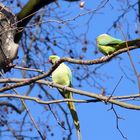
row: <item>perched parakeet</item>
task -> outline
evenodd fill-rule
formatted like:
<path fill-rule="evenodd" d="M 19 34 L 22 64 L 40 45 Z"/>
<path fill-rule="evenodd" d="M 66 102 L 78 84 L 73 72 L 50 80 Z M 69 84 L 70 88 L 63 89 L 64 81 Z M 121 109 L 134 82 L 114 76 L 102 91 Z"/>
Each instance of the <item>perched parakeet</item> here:
<path fill-rule="evenodd" d="M 119 44 L 123 42 L 122 40 L 118 39 L 117 39 L 106 34 L 103 34 L 101 35 L 96 38 L 96 43 L 99 49 L 104 55 L 108 55 L 113 53 L 119 49 L 120 49 L 119 46 Z"/>
<path fill-rule="evenodd" d="M 109 36 L 111 35 L 105 34 L 103 34 L 99 36 L 96 38 L 96 43 L 99 49 L 104 55 L 108 55 L 111 54 L 120 49 L 127 47 L 126 45 L 126 41 L 123 41 L 119 39 Z M 138 42 L 140 42 L 140 39 L 136 39 L 136 40 L 127 41 L 128 46 L 132 46 L 136 44 Z"/>
<path fill-rule="evenodd" d="M 55 83 L 66 86 L 71 87 L 72 85 L 72 74 L 70 69 L 66 64 L 62 63 L 61 63 L 52 74 L 52 81 Z M 75 126 L 77 132 L 78 140 L 81 140 L 80 126 L 78 116 L 76 111 L 75 106 L 73 102 L 68 102 L 68 106 L 70 110 Z M 61 94 L 64 98 L 71 99 L 72 99 L 72 93 L 68 91 L 62 89 L 58 89 Z M 53 64 L 55 64 L 60 58 L 60 57 L 55 55 L 51 55 L 49 58 L 49 62 Z"/>

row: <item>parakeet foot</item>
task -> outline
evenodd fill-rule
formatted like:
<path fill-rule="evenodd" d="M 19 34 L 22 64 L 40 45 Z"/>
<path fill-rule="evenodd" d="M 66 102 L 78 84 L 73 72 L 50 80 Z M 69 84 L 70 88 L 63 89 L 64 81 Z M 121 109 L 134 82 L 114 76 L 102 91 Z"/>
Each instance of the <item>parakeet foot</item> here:
<path fill-rule="evenodd" d="M 49 88 L 53 88 L 54 82 L 50 82 L 50 85 L 48 85 Z"/>
<path fill-rule="evenodd" d="M 64 85 L 63 90 L 64 91 L 66 91 L 66 88 L 69 86 Z"/>

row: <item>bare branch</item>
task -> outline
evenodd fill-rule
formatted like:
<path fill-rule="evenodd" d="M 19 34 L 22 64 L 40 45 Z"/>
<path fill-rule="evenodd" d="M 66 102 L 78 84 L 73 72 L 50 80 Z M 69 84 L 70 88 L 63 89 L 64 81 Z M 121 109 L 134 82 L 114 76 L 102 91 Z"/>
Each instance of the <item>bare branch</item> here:
<path fill-rule="evenodd" d="M 17 107 L 10 103 L 6 102 L 0 102 L 0 106 L 5 106 L 10 107 L 15 111 L 20 114 L 23 112 L 17 108 Z"/>
<path fill-rule="evenodd" d="M 28 23 L 38 10 L 45 6 L 46 5 L 47 5 L 55 1 L 56 0 L 49 0 L 45 1 L 39 0 L 33 1 L 35 0 L 29 0 L 22 10 L 19 12 L 17 16 L 18 20 L 22 21 L 20 22 L 18 22 L 17 27 L 25 27 Z M 15 37 L 15 42 L 17 42 L 17 44 L 20 40 L 22 36 L 22 32 L 19 33 L 19 31 Z"/>
<path fill-rule="evenodd" d="M 54 87 L 61 88 L 59 89 L 63 89 L 73 92 L 75 94 L 79 94 L 85 96 L 86 96 L 97 99 L 98 100 L 106 102 L 108 98 L 107 96 L 102 96 L 101 94 L 97 94 L 89 92 L 88 92 L 81 90 L 76 89 L 68 87 L 67 87 L 57 84 L 47 81 L 43 80 L 45 81 L 41 81 L 40 83 L 42 82 L 47 85 Z M 0 98 L 3 97 L 12 97 L 24 99 L 32 100 L 38 103 L 45 104 L 49 104 L 63 102 L 72 101 L 67 99 L 66 100 L 54 101 L 47 101 L 49 102 L 40 101 L 40 99 L 33 97 L 32 97 L 17 95 L 2 94 L 1 93 Z M 123 102 L 118 101 L 113 99 L 112 97 L 108 102 L 127 109 L 140 110 L 140 106 L 138 106 L 131 104 Z M 81 102 L 86 102 L 82 100 Z M 76 99 L 75 102 L 78 102 Z"/>
<path fill-rule="evenodd" d="M 119 120 L 122 119 L 124 119 L 118 115 L 113 105 L 113 103 L 110 110 L 113 110 L 114 113 L 116 118 L 116 127 L 119 132 L 124 139 L 127 139 L 126 135 L 125 137 L 122 131 L 119 126 Z"/>

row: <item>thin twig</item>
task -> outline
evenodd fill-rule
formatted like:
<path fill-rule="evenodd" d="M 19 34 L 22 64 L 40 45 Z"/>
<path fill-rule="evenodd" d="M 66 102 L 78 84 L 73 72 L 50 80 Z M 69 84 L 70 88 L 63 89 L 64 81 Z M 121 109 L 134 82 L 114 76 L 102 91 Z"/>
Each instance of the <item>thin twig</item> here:
<path fill-rule="evenodd" d="M 125 137 L 122 131 L 119 126 L 119 120 L 124 118 L 121 117 L 119 116 L 118 115 L 113 105 L 113 103 L 110 110 L 114 110 L 113 111 L 116 117 L 116 127 L 119 132 L 124 139 L 127 139 L 126 135 Z"/>
<path fill-rule="evenodd" d="M 137 71 L 132 58 L 130 54 L 129 45 L 128 47 L 127 39 L 122 29 L 120 27 L 120 30 L 124 38 L 124 39 L 126 42 L 127 53 L 131 64 L 133 68 L 135 74 L 138 82 L 138 86 L 139 92 L 140 94 L 140 84 L 139 75 Z"/>
<path fill-rule="evenodd" d="M 0 106 L 5 106 L 10 107 L 15 111 L 20 114 L 22 113 L 21 110 L 20 111 L 17 107 L 10 103 L 6 102 L 0 102 Z"/>
<path fill-rule="evenodd" d="M 113 90 L 111 94 L 107 100 L 107 102 L 110 100 L 117 88 L 121 81 L 123 77 L 122 75 L 121 77 Z"/>
<path fill-rule="evenodd" d="M 58 106 L 64 114 L 65 118 L 68 128 L 67 130 L 69 130 L 69 134 L 68 137 L 71 137 L 72 133 L 71 127 L 70 124 L 68 117 L 68 113 L 66 111 L 61 105 L 62 104 L 57 103 Z M 56 100 L 52 95 L 47 92 L 43 85 L 44 84 L 39 84 L 40 87 L 45 94 L 46 95 L 47 95 L 49 99 L 54 100 Z"/>
<path fill-rule="evenodd" d="M 24 106 L 32 122 L 40 136 L 42 140 L 44 140 L 43 135 L 42 136 L 41 132 L 38 127 L 35 121 L 34 120 L 33 116 L 32 116 L 28 107 L 25 103 L 23 99 L 19 98 Z M 15 95 L 19 95 L 19 94 L 14 88 L 10 89 L 12 90 L 17 94 Z M 4 80 L 4 77 L 2 73 L 0 72 L 1 75 Z M 10 84 L 8 82 L 7 84 L 10 86 Z"/>
<path fill-rule="evenodd" d="M 13 67 L 16 69 L 24 70 L 37 72 L 42 73 L 46 73 L 44 71 L 39 69 L 29 68 L 18 66 L 17 65 Z"/>
<path fill-rule="evenodd" d="M 48 106 L 50 110 L 58 124 L 60 126 L 65 130 L 67 130 L 61 123 L 57 117 L 56 115 L 51 108 L 51 107 L 48 103 Z"/>

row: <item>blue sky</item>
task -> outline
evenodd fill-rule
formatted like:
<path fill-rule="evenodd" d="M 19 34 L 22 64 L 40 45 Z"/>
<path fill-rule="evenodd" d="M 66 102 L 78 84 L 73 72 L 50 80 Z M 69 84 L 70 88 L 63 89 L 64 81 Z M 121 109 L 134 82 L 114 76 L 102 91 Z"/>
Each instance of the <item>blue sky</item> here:
<path fill-rule="evenodd" d="M 98 140 L 105 139 L 110 140 L 114 139 L 121 140 L 123 139 L 121 135 L 117 129 L 116 117 L 112 110 L 108 111 L 111 107 L 111 105 L 102 103 L 90 103 L 88 104 L 76 104 L 77 110 L 79 116 L 81 127 L 82 135 L 84 140 L 94 140 L 94 139 Z M 109 62 L 104 65 L 98 72 L 102 74 L 101 76 L 103 80 L 97 79 L 99 83 L 105 87 L 107 94 L 111 94 L 117 83 L 122 75 L 123 78 L 114 94 L 115 95 L 126 95 L 138 93 L 138 89 L 137 82 L 134 72 L 127 54 L 126 53 L 118 56 L 122 58 L 122 60 L 115 58 Z M 99 35 L 103 33 L 107 33 L 107 32 L 111 35 L 124 40 L 121 32 L 119 29 L 115 30 L 113 29 L 108 32 L 108 30 L 112 25 L 112 24 L 117 18 L 122 13 L 121 8 L 125 8 L 126 4 L 125 2 L 111 1 L 103 8 L 94 14 L 89 24 L 89 31 L 88 29 L 87 39 L 95 43 L 95 38 Z M 128 110 L 126 109 L 114 106 L 117 113 L 120 117 L 124 118 L 124 120 L 120 119 L 119 122 L 119 127 L 124 136 L 128 137 L 128 140 L 139 139 L 140 137 L 138 131 L 140 128 L 139 124 L 137 122 L 139 121 L 140 115 L 139 111 Z M 121 27 L 125 35 L 129 32 L 129 39 L 134 39 L 140 37 L 134 33 L 137 28 L 138 24 L 135 20 L 136 19 L 134 10 L 131 9 L 124 17 L 124 18 L 120 20 Z M 72 24 L 76 24 L 80 27 L 76 29 L 79 34 L 85 32 L 87 29 L 86 23 L 91 15 L 87 15 L 80 18 L 72 22 Z M 88 51 L 85 56 L 85 59 L 94 59 L 102 56 L 102 54 L 94 55 L 93 52 L 96 46 L 88 45 Z M 139 72 L 139 51 L 138 49 L 131 52 L 131 55 L 138 72 Z M 83 86 L 81 89 L 89 91 L 97 94 L 101 92 L 95 88 L 90 86 L 83 80 Z M 96 9 L 96 4 L 98 5 L 100 1 L 93 1 L 95 2 L 89 0 L 85 2 L 85 7 L 90 9 Z M 71 13 L 77 16 L 78 11 L 80 14 L 83 10 L 77 11 L 77 5 L 72 7 L 76 13 Z M 134 81 L 134 83 L 129 80 L 124 74 L 125 71 L 128 77 Z M 91 69 L 97 66 L 89 66 Z M 79 99 L 86 98 L 79 96 Z M 73 46 L 78 49 L 79 46 Z M 103 75 L 108 75 L 108 78 Z M 128 28 L 128 22 L 129 24 L 129 31 Z M 134 4 L 137 1 L 133 1 Z M 92 82 L 91 78 L 89 81 Z M 123 73 L 122 69 L 124 70 Z M 76 81 L 73 82 L 76 83 Z"/>
<path fill-rule="evenodd" d="M 76 106 L 80 121 L 82 134 L 84 140 L 92 140 L 96 139 L 97 140 L 106 139 L 111 140 L 113 139 L 122 140 L 123 138 L 117 129 L 116 117 L 112 110 L 108 111 L 111 107 L 111 105 L 103 103 L 90 103 L 88 104 L 76 104 Z M 94 77 L 98 82 L 106 88 L 107 94 L 111 94 L 117 83 L 122 76 L 123 76 L 122 80 L 119 85 L 114 94 L 115 95 L 126 95 L 138 93 L 138 89 L 137 82 L 134 72 L 127 54 L 125 53 L 113 59 L 109 62 L 103 65 L 101 69 L 98 70 L 98 73 L 101 74 L 101 79 Z M 94 44 L 97 36 L 103 33 L 108 33 L 111 35 L 124 40 L 123 36 L 120 29 L 113 29 L 108 32 L 112 24 L 122 12 L 121 9 L 126 7 L 126 2 L 111 1 L 103 8 L 93 15 L 89 24 L 89 28 L 88 32 L 86 36 L 88 40 L 92 42 L 92 43 L 88 45 L 88 50 L 86 54 L 84 59 L 94 59 L 102 56 L 102 54 L 94 55 L 93 53 L 96 46 L 92 44 Z M 125 120 L 119 119 L 119 127 L 124 136 L 131 140 L 135 139 L 139 139 L 140 136 L 138 132 L 140 128 L 139 124 L 137 122 L 139 121 L 140 115 L 139 111 L 129 110 L 115 106 L 114 107 L 117 113 L 121 117 Z M 129 32 L 129 36 L 126 37 L 129 39 L 134 39 L 140 36 L 134 33 L 137 28 L 138 24 L 135 20 L 136 20 L 135 14 L 136 14 L 134 10 L 130 9 L 126 15 L 120 20 L 120 24 L 123 31 L 125 35 Z M 77 28 L 73 31 L 80 34 L 84 33 L 87 29 L 86 23 L 89 19 L 91 15 L 86 15 L 75 20 L 69 23 L 76 24 L 80 28 Z M 138 72 L 139 72 L 139 51 L 138 49 L 131 52 L 131 55 Z M 100 93 L 102 92 L 94 87 L 89 86 L 86 81 L 82 81 L 83 85 L 81 89 L 95 93 Z M 85 7 L 91 9 L 96 9 L 96 7 L 100 2 L 95 0 L 94 2 L 89 0 L 85 2 Z M 81 9 L 78 9 L 78 5 L 75 4 L 72 8 L 74 12 L 72 12 L 73 17 L 79 13 L 85 12 Z M 92 69 L 97 66 L 89 66 L 88 65 L 89 69 Z M 79 49 L 80 46 L 76 45 L 78 46 L 72 46 L 76 49 Z M 74 75 L 77 72 L 72 67 Z M 89 82 L 94 82 L 89 77 Z M 78 96 L 79 100 L 80 99 L 85 97 Z M 124 75 L 126 74 L 131 80 L 130 80 Z M 74 80 L 74 84 L 76 84 L 76 80 Z M 75 139 L 75 134 L 72 138 Z M 137 1 L 133 1 L 134 4 Z M 127 27 L 129 22 L 129 28 Z M 118 60 L 120 56 L 121 60 Z M 140 104 L 137 101 L 136 104 Z M 134 82 L 130 81 L 133 80 Z"/>

